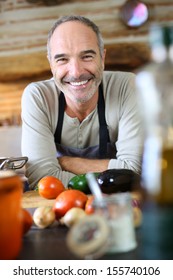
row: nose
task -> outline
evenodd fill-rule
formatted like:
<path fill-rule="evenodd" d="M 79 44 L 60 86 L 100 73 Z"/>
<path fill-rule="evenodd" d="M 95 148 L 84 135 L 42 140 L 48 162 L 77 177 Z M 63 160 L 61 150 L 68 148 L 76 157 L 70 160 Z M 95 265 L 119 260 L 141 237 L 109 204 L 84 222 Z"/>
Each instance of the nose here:
<path fill-rule="evenodd" d="M 82 63 L 83 62 L 79 61 L 79 59 L 74 59 L 70 61 L 69 66 L 69 72 L 70 76 L 77 78 L 82 74 L 82 68 L 83 70 Z"/>

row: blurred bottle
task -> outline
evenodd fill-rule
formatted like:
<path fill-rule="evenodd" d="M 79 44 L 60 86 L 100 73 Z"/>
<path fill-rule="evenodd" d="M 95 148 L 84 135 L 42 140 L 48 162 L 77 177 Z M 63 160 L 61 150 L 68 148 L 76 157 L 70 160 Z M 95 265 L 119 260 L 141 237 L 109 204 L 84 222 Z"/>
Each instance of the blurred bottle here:
<path fill-rule="evenodd" d="M 143 155 L 142 172 L 142 184 L 147 190 L 148 194 L 155 199 L 158 203 L 165 204 L 173 204 L 173 26 L 169 25 L 160 25 L 156 26 L 152 26 L 149 35 L 149 41 L 151 45 L 152 62 L 144 67 L 137 73 L 136 82 L 136 86 L 139 98 L 139 104 L 141 108 L 141 113 L 143 118 L 145 130 L 145 139 Z"/>

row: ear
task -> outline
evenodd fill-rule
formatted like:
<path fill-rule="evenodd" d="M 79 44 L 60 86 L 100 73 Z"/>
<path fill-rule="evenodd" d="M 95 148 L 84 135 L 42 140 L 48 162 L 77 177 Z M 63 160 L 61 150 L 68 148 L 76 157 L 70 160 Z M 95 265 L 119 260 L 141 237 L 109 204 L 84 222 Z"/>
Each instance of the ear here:
<path fill-rule="evenodd" d="M 53 70 L 51 60 L 49 56 L 47 54 L 47 58 L 50 66 L 50 69 L 53 75 Z"/>
<path fill-rule="evenodd" d="M 47 59 L 51 67 L 51 60 L 49 55 L 47 53 Z"/>
<path fill-rule="evenodd" d="M 106 49 L 104 49 L 102 57 L 102 64 L 104 70 L 105 65 L 105 61 L 106 53 Z"/>

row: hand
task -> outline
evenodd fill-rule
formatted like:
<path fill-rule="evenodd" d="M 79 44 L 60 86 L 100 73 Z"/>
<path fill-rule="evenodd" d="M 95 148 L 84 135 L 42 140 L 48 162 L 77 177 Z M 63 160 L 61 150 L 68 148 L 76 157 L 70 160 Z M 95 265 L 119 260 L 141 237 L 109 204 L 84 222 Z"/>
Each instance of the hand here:
<path fill-rule="evenodd" d="M 84 158 L 76 157 L 63 156 L 63 157 L 58 158 L 59 163 L 61 166 L 62 170 L 70 172 L 76 174 L 76 175 L 83 174 L 90 172 L 102 172 L 106 170 L 108 166 L 109 160 L 107 159 L 102 160 L 96 159 L 88 159 Z"/>

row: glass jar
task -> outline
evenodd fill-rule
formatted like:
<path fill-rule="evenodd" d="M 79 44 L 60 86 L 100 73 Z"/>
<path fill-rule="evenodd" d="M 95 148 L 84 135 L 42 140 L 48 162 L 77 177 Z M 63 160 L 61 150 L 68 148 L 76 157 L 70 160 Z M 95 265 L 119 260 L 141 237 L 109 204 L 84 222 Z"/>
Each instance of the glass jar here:
<path fill-rule="evenodd" d="M 98 215 L 104 217 L 107 221 L 108 225 L 110 229 L 108 247 L 107 245 L 106 253 L 112 253 L 127 252 L 132 250 L 136 248 L 137 246 L 133 216 L 133 211 L 131 193 L 115 193 L 117 194 L 107 195 L 103 196 L 102 204 L 95 199 L 93 204 L 94 208 L 94 212 Z"/>

